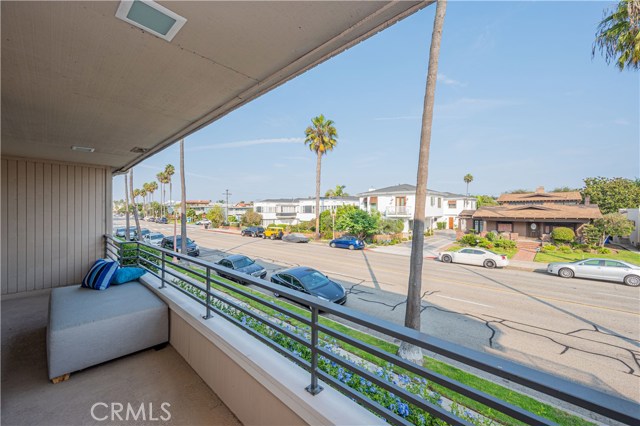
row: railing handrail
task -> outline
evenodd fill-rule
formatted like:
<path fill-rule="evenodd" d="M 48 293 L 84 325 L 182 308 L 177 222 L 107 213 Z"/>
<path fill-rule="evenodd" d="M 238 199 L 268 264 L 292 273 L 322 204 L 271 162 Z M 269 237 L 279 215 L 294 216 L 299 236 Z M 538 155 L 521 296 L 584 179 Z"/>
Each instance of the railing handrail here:
<path fill-rule="evenodd" d="M 298 292 L 246 274 L 238 274 L 236 271 L 215 263 L 199 259 L 139 241 L 116 241 L 110 234 L 105 235 L 107 246 L 121 244 L 137 244 L 136 257 L 139 256 L 139 245 L 161 252 L 163 257 L 167 256 L 182 259 L 206 269 L 221 272 L 228 276 L 233 276 L 261 288 L 284 295 L 288 298 L 311 308 L 312 313 L 320 311 L 325 312 L 384 334 L 491 374 L 525 386 L 555 398 L 626 424 L 640 424 L 640 418 L 636 404 L 631 401 L 619 398 L 568 380 L 489 354 L 464 347 L 391 322 L 353 309 Z M 199 288 L 209 296 L 209 288 Z M 233 289 L 243 295 L 241 290 Z M 205 306 L 207 302 L 198 302 Z M 221 283 L 212 278 L 217 284 Z M 314 328 L 312 319 L 312 333 Z"/>

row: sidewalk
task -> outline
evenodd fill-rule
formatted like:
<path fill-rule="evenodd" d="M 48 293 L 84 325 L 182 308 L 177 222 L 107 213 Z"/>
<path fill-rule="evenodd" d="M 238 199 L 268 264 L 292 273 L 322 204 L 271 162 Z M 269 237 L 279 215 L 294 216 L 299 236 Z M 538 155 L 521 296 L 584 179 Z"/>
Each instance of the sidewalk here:
<path fill-rule="evenodd" d="M 535 271 L 546 271 L 547 263 L 529 261 L 517 260 L 510 259 L 507 269 L 520 270 L 532 272 Z"/>

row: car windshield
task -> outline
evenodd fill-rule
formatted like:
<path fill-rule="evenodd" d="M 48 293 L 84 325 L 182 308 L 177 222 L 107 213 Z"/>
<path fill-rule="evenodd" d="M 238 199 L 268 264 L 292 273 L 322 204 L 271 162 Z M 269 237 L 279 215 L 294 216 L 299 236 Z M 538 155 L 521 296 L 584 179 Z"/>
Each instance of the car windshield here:
<path fill-rule="evenodd" d="M 243 257 L 232 262 L 235 268 L 243 268 L 255 263 L 255 261 L 247 257 Z"/>
<path fill-rule="evenodd" d="M 298 276 L 298 278 L 305 287 L 309 290 L 313 290 L 323 286 L 329 283 L 329 279 L 324 275 L 317 271 L 312 271 L 302 276 Z"/>
<path fill-rule="evenodd" d="M 176 238 L 176 244 L 180 245 L 181 243 L 181 238 L 182 237 L 178 236 Z M 187 244 L 193 244 L 193 240 L 192 240 L 189 238 L 187 238 Z"/>

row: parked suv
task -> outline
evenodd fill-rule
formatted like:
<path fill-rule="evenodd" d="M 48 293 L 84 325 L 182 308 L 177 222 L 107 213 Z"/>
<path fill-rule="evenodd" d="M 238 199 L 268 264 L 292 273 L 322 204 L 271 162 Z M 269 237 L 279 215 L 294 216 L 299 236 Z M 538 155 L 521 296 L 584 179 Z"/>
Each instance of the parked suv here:
<path fill-rule="evenodd" d="M 187 238 L 187 254 L 190 256 L 194 256 L 196 257 L 200 255 L 200 251 L 198 245 L 196 245 L 194 240 Z M 170 236 L 166 237 L 162 240 L 161 247 L 169 250 L 174 250 L 173 245 L 174 236 Z M 181 244 L 181 238 L 182 238 L 179 234 L 176 238 L 177 252 L 180 252 Z"/>
<path fill-rule="evenodd" d="M 265 231 L 266 230 L 262 227 L 258 226 L 253 226 L 246 228 L 241 231 L 241 235 L 243 236 L 258 237 L 262 237 Z"/>
<path fill-rule="evenodd" d="M 268 227 L 263 233 L 262 237 L 265 238 L 263 239 L 269 238 L 272 240 L 278 239 L 282 239 L 282 237 L 284 233 L 282 228 L 278 227 Z"/>

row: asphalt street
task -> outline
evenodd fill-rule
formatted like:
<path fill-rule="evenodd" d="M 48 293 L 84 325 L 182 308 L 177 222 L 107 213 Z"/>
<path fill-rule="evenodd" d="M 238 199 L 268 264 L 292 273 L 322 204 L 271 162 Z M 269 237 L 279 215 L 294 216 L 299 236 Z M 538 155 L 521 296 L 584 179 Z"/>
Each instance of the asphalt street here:
<path fill-rule="evenodd" d="M 579 382 L 602 391 L 636 401 L 640 400 L 640 288 L 634 288 L 615 283 L 578 279 L 568 280 L 542 273 L 503 269 L 489 270 L 480 267 L 443 263 L 430 259 L 424 259 L 421 326 L 424 333 L 471 348 L 489 353 Z M 320 243 L 298 244 L 245 237 L 217 232 L 190 224 L 188 234 L 201 248 L 201 258 L 215 262 L 226 254 L 240 253 L 254 258 L 271 272 L 287 267 L 303 265 L 319 269 L 344 285 L 350 294 L 346 306 L 400 324 L 404 321 L 409 264 L 410 257 L 372 250 L 354 251 L 332 248 Z M 173 226 L 142 222 L 142 226 L 172 236 Z"/>

